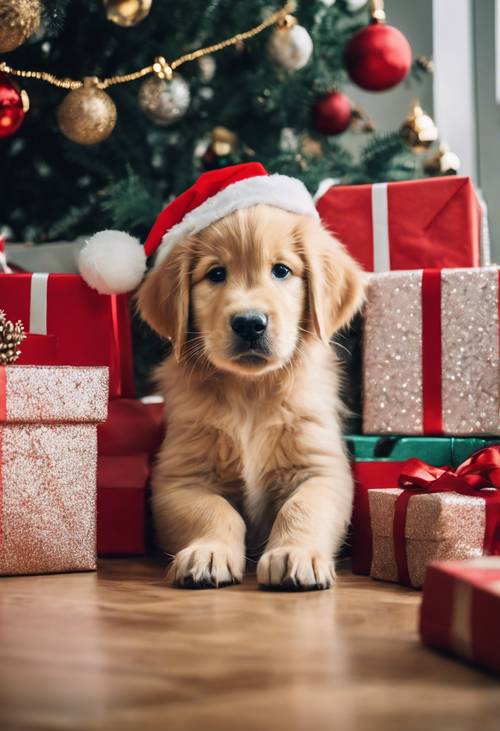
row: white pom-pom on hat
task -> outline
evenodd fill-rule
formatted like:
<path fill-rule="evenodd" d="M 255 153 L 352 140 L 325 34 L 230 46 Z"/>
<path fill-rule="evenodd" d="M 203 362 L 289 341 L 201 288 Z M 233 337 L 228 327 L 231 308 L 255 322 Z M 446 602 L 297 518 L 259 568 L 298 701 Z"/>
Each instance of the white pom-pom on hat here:
<path fill-rule="evenodd" d="M 101 294 L 118 294 L 132 291 L 141 283 L 146 269 L 146 256 L 142 245 L 139 240 L 124 232 L 113 230 L 104 230 L 93 235 L 86 243 L 79 255 L 79 269 L 82 276 L 87 283 Z"/>

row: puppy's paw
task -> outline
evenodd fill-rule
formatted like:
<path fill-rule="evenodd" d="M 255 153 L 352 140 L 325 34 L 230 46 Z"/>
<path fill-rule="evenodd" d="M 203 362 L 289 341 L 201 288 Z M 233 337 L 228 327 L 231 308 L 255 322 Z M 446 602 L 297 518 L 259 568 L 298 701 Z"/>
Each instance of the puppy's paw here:
<path fill-rule="evenodd" d="M 331 587 L 335 579 L 335 571 L 333 562 L 320 553 L 315 551 L 296 547 L 278 547 L 265 552 L 262 556 L 257 566 L 257 580 L 259 585 L 263 587 L 278 588 L 289 590 L 312 590 L 327 589 Z"/>
<path fill-rule="evenodd" d="M 179 552 L 170 567 L 167 578 L 178 586 L 185 588 L 215 588 L 237 583 L 241 581 L 243 575 L 245 559 L 243 554 L 221 543 L 208 543 L 189 546 Z"/>

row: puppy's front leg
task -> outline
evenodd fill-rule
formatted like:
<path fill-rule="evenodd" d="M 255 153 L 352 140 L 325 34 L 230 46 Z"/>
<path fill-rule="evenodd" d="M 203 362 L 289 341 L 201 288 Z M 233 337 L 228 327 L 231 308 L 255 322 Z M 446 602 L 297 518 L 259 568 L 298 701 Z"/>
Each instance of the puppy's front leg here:
<path fill-rule="evenodd" d="M 159 540 L 165 547 L 175 552 L 175 557 L 169 569 L 169 579 L 180 586 L 191 588 L 217 587 L 238 582 L 242 579 L 245 564 L 244 549 L 245 524 L 242 518 L 226 499 L 217 493 L 214 488 L 197 484 L 184 479 L 180 481 L 170 481 L 159 490 L 155 490 L 154 504 L 155 518 Z"/>
<path fill-rule="evenodd" d="M 257 579 L 260 586 L 280 586 L 291 589 L 329 589 L 335 578 L 333 557 L 343 538 L 350 518 L 353 488 L 349 467 L 343 456 L 333 459 L 331 467 L 325 471 L 324 466 L 316 471 L 311 469 L 313 476 L 306 477 L 304 481 L 284 502 L 275 519 L 265 551 L 257 565 Z"/>
<path fill-rule="evenodd" d="M 153 509 L 158 542 L 167 551 L 175 555 L 169 571 L 169 578 L 180 586 L 193 587 L 221 586 L 240 581 L 243 575 L 245 560 L 245 524 L 241 516 L 222 494 L 233 485 L 238 475 L 237 465 L 227 458 L 221 460 L 221 455 L 231 454 L 224 441 L 225 437 L 213 430 L 207 430 L 197 425 L 180 423 L 172 420 L 168 436 L 155 469 L 153 481 Z"/>

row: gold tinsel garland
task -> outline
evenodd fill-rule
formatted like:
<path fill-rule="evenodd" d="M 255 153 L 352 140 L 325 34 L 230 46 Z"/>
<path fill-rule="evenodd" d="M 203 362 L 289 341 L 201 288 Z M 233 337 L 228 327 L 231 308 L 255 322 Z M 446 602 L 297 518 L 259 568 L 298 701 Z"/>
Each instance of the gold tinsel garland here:
<path fill-rule="evenodd" d="M 286 19 L 287 16 L 296 9 L 296 0 L 287 0 L 282 7 L 256 26 L 210 46 L 201 48 L 183 55 L 169 63 L 163 56 L 157 56 L 152 64 L 131 73 L 95 80 L 95 86 L 102 90 L 114 85 L 131 82 L 154 73 L 161 78 L 169 80 L 177 68 L 186 63 L 223 50 L 228 47 L 239 44 L 257 35 L 269 27 Z M 84 80 L 76 80 L 68 78 L 60 78 L 48 72 L 33 70 L 24 70 L 12 68 L 5 62 L 0 62 L 0 71 L 14 76 L 40 80 L 61 88 L 73 90 L 81 88 L 84 84 Z"/>

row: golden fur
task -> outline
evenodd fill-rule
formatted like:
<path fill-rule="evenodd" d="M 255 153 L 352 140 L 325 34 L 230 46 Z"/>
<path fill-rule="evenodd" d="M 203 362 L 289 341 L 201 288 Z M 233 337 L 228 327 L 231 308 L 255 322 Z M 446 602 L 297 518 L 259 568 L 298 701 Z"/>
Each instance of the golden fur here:
<path fill-rule="evenodd" d="M 170 256 L 148 275 L 139 293 L 140 314 L 159 333 L 173 342 L 174 357 L 169 357 L 159 371 L 165 398 L 168 429 L 153 478 L 153 504 L 159 544 L 174 556 L 169 575 L 180 586 L 218 586 L 241 580 L 245 566 L 245 539 L 264 550 L 256 568 L 260 585 L 281 585 L 296 588 L 327 588 L 334 577 L 333 557 L 342 542 L 351 512 L 353 485 L 341 438 L 336 363 L 328 342 L 332 334 L 350 320 L 361 304 L 363 293 L 362 273 L 346 251 L 315 220 L 263 205 L 233 213 L 177 246 Z M 260 364 L 246 364 L 230 355 L 233 335 L 228 321 L 233 314 L 250 309 L 265 311 L 269 317 L 270 356 Z M 227 281 L 218 284 L 207 280 L 205 275 L 215 265 L 227 268 Z M 271 268 L 279 261 L 287 265 L 293 273 L 285 280 L 272 279 Z"/>

